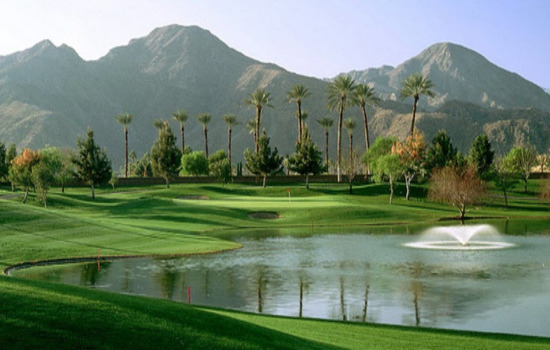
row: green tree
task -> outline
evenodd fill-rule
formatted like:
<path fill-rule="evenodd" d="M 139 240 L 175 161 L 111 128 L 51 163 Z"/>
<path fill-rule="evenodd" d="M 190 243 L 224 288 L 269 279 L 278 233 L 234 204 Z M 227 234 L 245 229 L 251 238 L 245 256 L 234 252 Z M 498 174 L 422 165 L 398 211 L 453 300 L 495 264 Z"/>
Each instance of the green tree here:
<path fill-rule="evenodd" d="M 316 121 L 320 124 L 324 131 L 325 135 L 325 166 L 329 167 L 328 166 L 329 154 L 329 146 L 328 148 L 329 142 L 329 132 L 334 123 L 333 119 L 327 116 L 324 117 Z"/>
<path fill-rule="evenodd" d="M 209 174 L 220 180 L 224 184 L 228 183 L 231 179 L 231 168 L 226 154 L 224 150 L 219 150 L 212 155 L 208 160 L 208 166 Z"/>
<path fill-rule="evenodd" d="M 392 153 L 392 148 L 397 140 L 392 137 L 378 137 L 374 143 L 364 155 L 362 160 L 364 164 L 368 164 L 368 165 L 374 176 L 377 181 L 381 181 L 384 175 L 383 168 L 379 163 L 380 159 L 384 156 Z"/>
<path fill-rule="evenodd" d="M 5 164 L 7 165 L 8 169 L 8 180 L 9 178 L 9 168 L 11 167 L 13 159 L 14 159 L 18 156 L 17 152 L 16 145 L 12 143 L 8 148 L 6 153 Z M 10 180 L 12 192 L 15 191 L 15 186 L 14 181 Z"/>
<path fill-rule="evenodd" d="M 205 150 L 206 158 L 210 157 L 209 156 L 208 145 L 208 124 L 210 123 L 211 119 L 211 115 L 206 113 L 201 113 L 197 118 L 199 122 L 203 125 L 204 136 L 205 140 Z"/>
<path fill-rule="evenodd" d="M 227 152 L 228 162 L 231 168 L 232 163 L 231 159 L 232 149 L 231 150 L 232 142 L 231 144 L 232 138 L 232 130 L 234 126 L 239 124 L 239 123 L 236 116 L 232 114 L 227 114 L 222 117 L 227 125 L 228 129 L 228 150 Z"/>
<path fill-rule="evenodd" d="M 533 147 L 529 145 L 525 146 L 521 146 L 512 148 L 508 154 L 507 157 L 512 170 L 520 175 L 522 179 L 524 186 L 524 192 L 527 192 L 528 179 L 531 173 L 532 169 L 536 163 L 537 153 Z"/>
<path fill-rule="evenodd" d="M 244 154 L 246 162 L 245 166 L 249 172 L 255 175 L 263 177 L 263 187 L 266 188 L 266 177 L 280 170 L 282 166 L 282 158 L 278 154 L 276 146 L 272 152 L 270 145 L 270 139 L 267 135 L 264 129 L 258 141 L 258 152 L 253 153 L 248 149 L 245 150 Z"/>
<path fill-rule="evenodd" d="M 51 170 L 45 162 L 39 161 L 36 165 L 32 167 L 31 176 L 32 182 L 35 188 L 37 195 L 37 200 L 43 204 L 46 209 L 47 205 L 47 195 L 51 185 L 55 181 L 53 174 Z"/>
<path fill-rule="evenodd" d="M 186 111 L 180 110 L 176 110 L 172 115 L 174 120 L 176 120 L 180 125 L 181 148 L 182 155 L 184 152 L 185 154 L 185 137 L 184 139 L 185 124 L 189 117 L 189 116 Z"/>
<path fill-rule="evenodd" d="M 457 152 L 456 148 L 452 144 L 450 138 L 445 130 L 440 130 L 434 137 L 431 142 L 431 145 L 428 147 L 426 157 L 426 168 L 429 173 L 436 168 L 442 168 L 446 166 L 455 165 L 457 162 Z"/>
<path fill-rule="evenodd" d="M 149 153 L 145 153 L 141 159 L 134 163 L 134 167 L 133 168 L 132 173 L 140 177 L 150 177 L 152 176 L 152 172 L 151 157 Z"/>
<path fill-rule="evenodd" d="M 309 174 L 318 175 L 327 169 L 323 164 L 321 152 L 317 149 L 317 145 L 312 141 L 309 132 L 307 128 L 303 129 L 302 138 L 300 142 L 296 142 L 296 151 L 288 159 L 288 163 L 290 170 L 306 176 L 306 189 L 309 189 Z"/>
<path fill-rule="evenodd" d="M 42 156 L 42 162 L 46 164 L 52 175 L 55 182 L 61 186 L 61 192 L 64 193 L 66 184 L 73 179 L 76 169 L 72 160 L 75 156 L 74 150 L 70 149 L 62 149 L 55 147 L 48 147 L 41 150 Z"/>
<path fill-rule="evenodd" d="M 380 182 L 381 180 L 380 174 L 387 176 L 389 181 L 390 187 L 390 197 L 389 202 L 391 206 L 393 202 L 394 184 L 403 171 L 403 166 L 400 159 L 398 155 L 390 153 L 391 154 L 385 154 L 376 161 L 379 179 Z"/>
<path fill-rule="evenodd" d="M 293 86 L 287 93 L 287 97 L 290 102 L 295 102 L 297 105 L 298 130 L 298 141 L 302 140 L 303 125 L 302 124 L 302 108 L 301 110 L 303 100 L 311 95 L 311 93 L 303 84 L 298 84 Z"/>
<path fill-rule="evenodd" d="M 206 157 L 204 152 L 200 151 L 194 151 L 182 155 L 181 162 L 182 166 L 181 173 L 183 175 L 199 176 L 200 175 L 208 175 L 209 172 L 208 165 L 209 160 Z"/>
<path fill-rule="evenodd" d="M 256 112 L 256 120 L 255 124 L 256 128 L 254 135 L 255 150 L 256 154 L 259 150 L 259 146 L 258 141 L 260 127 L 261 117 L 261 113 L 264 107 L 268 107 L 272 108 L 274 107 L 270 104 L 271 94 L 263 89 L 258 88 L 255 92 L 249 95 L 249 98 L 244 101 L 247 105 L 255 108 Z"/>
<path fill-rule="evenodd" d="M 518 183 L 519 175 L 513 169 L 511 162 L 511 158 L 506 157 L 496 161 L 494 168 L 493 180 L 494 180 L 495 187 L 499 190 L 503 191 L 503 194 L 505 202 L 505 207 L 508 208 L 508 199 L 507 192 L 512 188 Z"/>
<path fill-rule="evenodd" d="M 112 173 L 111 163 L 107 156 L 106 151 L 95 144 L 94 135 L 92 130 L 88 128 L 86 140 L 77 139 L 77 146 L 78 150 L 74 159 L 72 160 L 76 168 L 76 173 L 78 178 L 91 187 L 91 198 L 95 200 L 95 186 L 107 183 L 111 177 Z"/>
<path fill-rule="evenodd" d="M 355 93 L 356 86 L 354 81 L 350 76 L 340 75 L 329 84 L 327 89 L 328 93 L 328 108 L 332 111 L 337 110 L 338 115 L 337 136 L 337 181 L 341 183 L 341 139 L 343 116 L 346 108 L 357 104 L 357 97 Z"/>
<path fill-rule="evenodd" d="M 414 127 L 416 114 L 417 104 L 419 99 L 421 95 L 426 95 L 430 97 L 436 96 L 432 90 L 433 84 L 430 79 L 427 78 L 418 73 L 413 73 L 407 78 L 403 81 L 401 90 L 400 91 L 400 96 L 402 100 L 409 97 L 413 97 L 414 101 L 413 105 L 411 126 L 410 135 L 414 135 Z"/>
<path fill-rule="evenodd" d="M 480 176 L 483 178 L 487 178 L 493 162 L 494 153 L 491 149 L 491 145 L 486 135 L 482 134 L 476 137 L 469 152 L 468 161 L 476 167 Z"/>
<path fill-rule="evenodd" d="M 159 130 L 158 138 L 155 142 L 151 150 L 151 167 L 154 176 L 158 176 L 164 178 L 166 183 L 166 187 L 169 188 L 170 184 L 170 180 L 177 177 L 179 173 L 181 162 L 181 150 L 176 145 L 176 139 L 167 121 Z"/>
<path fill-rule="evenodd" d="M 117 116 L 117 120 L 120 125 L 122 125 L 124 134 L 125 154 L 125 159 L 124 168 L 125 176 L 127 179 L 128 175 L 128 127 L 131 122 L 132 122 L 133 116 L 132 114 L 128 113 L 122 113 Z"/>
<path fill-rule="evenodd" d="M 6 160 L 6 148 L 3 142 L 0 142 L 0 181 L 6 179 L 9 173 L 9 165 Z"/>
<path fill-rule="evenodd" d="M 356 98 L 360 107 L 362 111 L 363 117 L 363 124 L 364 130 L 366 151 L 368 151 L 370 145 L 368 124 L 367 115 L 367 105 L 375 106 L 379 104 L 380 100 L 376 95 L 374 88 L 368 84 L 358 84 L 355 90 Z"/>
<path fill-rule="evenodd" d="M 25 192 L 23 200 L 23 204 L 27 202 L 29 188 L 33 186 L 32 177 L 32 168 L 41 161 L 41 156 L 40 152 L 36 152 L 31 149 L 24 149 L 21 155 L 18 156 L 13 159 L 9 172 L 9 176 L 12 183 L 16 184 L 22 187 Z"/>

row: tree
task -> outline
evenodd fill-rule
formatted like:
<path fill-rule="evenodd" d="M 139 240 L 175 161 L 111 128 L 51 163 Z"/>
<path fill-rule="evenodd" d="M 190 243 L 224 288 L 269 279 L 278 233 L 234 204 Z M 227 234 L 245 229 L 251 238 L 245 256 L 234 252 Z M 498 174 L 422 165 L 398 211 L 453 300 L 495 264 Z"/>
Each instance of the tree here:
<path fill-rule="evenodd" d="M 46 163 L 40 160 L 36 165 L 32 167 L 31 176 L 32 182 L 36 190 L 37 195 L 37 199 L 43 204 L 46 209 L 47 206 L 47 194 L 49 190 L 51 184 L 54 180 L 54 177 L 50 169 Z"/>
<path fill-rule="evenodd" d="M 287 97 L 290 102 L 296 102 L 297 106 L 298 128 L 298 141 L 302 140 L 303 125 L 302 124 L 302 109 L 301 111 L 302 100 L 310 96 L 311 94 L 309 90 L 301 84 L 298 84 L 293 86 L 287 93 Z"/>
<path fill-rule="evenodd" d="M 159 134 L 161 132 L 163 127 L 167 124 L 167 121 L 162 119 L 155 119 L 153 122 L 154 127 L 158 130 Z"/>
<path fill-rule="evenodd" d="M 182 154 L 185 153 L 185 147 L 184 128 L 185 124 L 189 117 L 189 115 L 183 110 L 176 110 L 172 115 L 174 120 L 176 120 L 180 125 L 181 146 L 181 150 Z"/>
<path fill-rule="evenodd" d="M 349 150 L 350 164 L 352 163 L 353 149 L 353 130 L 354 130 L 356 126 L 356 121 L 351 118 L 347 118 L 343 121 L 343 125 L 346 130 L 348 134 L 349 144 Z"/>
<path fill-rule="evenodd" d="M 206 157 L 204 152 L 200 151 L 193 151 L 182 155 L 181 160 L 182 167 L 181 168 L 181 175 L 190 175 L 195 176 L 204 175 L 208 175 L 209 171 L 209 161 Z"/>
<path fill-rule="evenodd" d="M 208 147 L 208 124 L 211 120 L 211 115 L 206 113 L 202 113 L 197 117 L 199 121 L 203 126 L 205 142 L 205 150 L 206 158 L 210 157 L 209 156 Z"/>
<path fill-rule="evenodd" d="M 0 180 L 6 179 L 9 173 L 9 163 L 7 163 L 6 158 L 6 148 L 3 142 L 0 142 Z"/>
<path fill-rule="evenodd" d="M 487 178 L 493 162 L 494 153 L 491 149 L 491 145 L 486 135 L 482 134 L 476 137 L 469 152 L 468 161 L 476 167 L 480 176 L 483 178 Z"/>
<path fill-rule="evenodd" d="M 318 150 L 317 145 L 312 142 L 308 129 L 306 127 L 303 131 L 301 141 L 296 142 L 296 151 L 288 159 L 288 163 L 289 169 L 298 173 L 306 176 L 306 189 L 309 189 L 309 174 L 317 175 L 323 172 L 326 168 L 323 163 L 321 152 Z"/>
<path fill-rule="evenodd" d="M 393 202 L 394 187 L 394 183 L 403 172 L 403 166 L 397 154 L 388 153 L 384 155 L 378 159 L 377 163 L 379 180 L 381 180 L 380 174 L 387 176 L 389 181 L 390 187 L 390 197 L 389 202 L 391 206 Z"/>
<path fill-rule="evenodd" d="M 18 156 L 17 152 L 16 145 L 12 143 L 8 148 L 6 153 L 5 164 L 7 165 L 8 169 L 8 176 L 9 174 L 9 168 L 11 167 L 13 159 L 14 159 Z M 14 182 L 10 180 L 12 192 L 15 191 L 15 187 Z"/>
<path fill-rule="evenodd" d="M 434 169 L 457 164 L 457 152 L 456 148 L 452 144 L 450 138 L 445 130 L 440 130 L 434 137 L 431 142 L 431 145 L 428 147 L 426 157 L 426 168 L 429 173 Z"/>
<path fill-rule="evenodd" d="M 329 110 L 337 110 L 338 114 L 337 155 L 337 181 L 341 183 L 341 139 L 343 116 L 345 108 L 357 104 L 357 98 L 355 92 L 356 87 L 355 82 L 350 76 L 340 75 L 331 82 L 328 86 L 328 106 Z"/>
<path fill-rule="evenodd" d="M 152 173 L 151 158 L 149 153 L 145 153 L 141 159 L 134 163 L 134 167 L 133 168 L 132 173 L 140 177 L 151 177 Z"/>
<path fill-rule="evenodd" d="M 470 164 L 464 167 L 454 166 L 448 166 L 436 169 L 432 175 L 428 194 L 428 198 L 432 200 L 447 203 L 452 205 L 458 209 L 460 213 L 459 219 L 463 221 L 465 217 L 466 206 L 479 203 L 485 192 L 485 186 L 478 173 L 476 168 Z"/>
<path fill-rule="evenodd" d="M 249 99 L 246 99 L 244 102 L 248 105 L 256 109 L 256 130 L 254 134 L 255 140 L 254 138 L 255 144 L 255 152 L 257 153 L 259 149 L 258 139 L 259 135 L 261 114 L 263 107 L 268 107 L 273 108 L 273 106 L 269 103 L 271 98 L 271 94 L 265 91 L 265 89 L 258 88 L 255 92 L 249 95 Z"/>
<path fill-rule="evenodd" d="M 208 159 L 208 170 L 210 175 L 220 180 L 224 184 L 228 183 L 231 179 L 231 168 L 226 153 L 222 150 L 218 150 L 213 156 Z"/>
<path fill-rule="evenodd" d="M 430 97 L 436 96 L 432 90 L 433 84 L 430 79 L 427 78 L 418 73 L 413 73 L 407 78 L 403 81 L 401 90 L 400 91 L 401 100 L 412 96 L 414 100 L 412 114 L 412 118 L 410 134 L 413 135 L 414 133 L 414 129 L 415 119 L 416 115 L 417 103 L 421 95 L 426 95 Z"/>
<path fill-rule="evenodd" d="M 528 179 L 531 173 L 531 169 L 535 166 L 537 154 L 535 150 L 532 146 L 528 145 L 529 146 L 521 146 L 512 148 L 506 157 L 510 159 L 509 160 L 512 170 L 521 175 L 522 180 L 524 185 L 524 192 L 527 192 Z"/>
<path fill-rule="evenodd" d="M 367 106 L 371 105 L 375 106 L 379 104 L 380 100 L 376 95 L 374 88 L 368 84 L 358 84 L 355 91 L 356 97 L 362 111 L 364 124 L 364 130 L 366 151 L 368 151 L 370 145 L 368 124 L 367 115 Z"/>
<path fill-rule="evenodd" d="M 391 154 L 393 145 L 398 141 L 392 137 L 378 137 L 374 143 L 364 155 L 362 160 L 364 164 L 368 164 L 376 180 L 380 182 L 384 175 L 383 168 L 379 163 L 379 161 L 384 155 Z"/>
<path fill-rule="evenodd" d="M 246 162 L 245 166 L 249 172 L 255 175 L 263 177 L 263 187 L 266 188 L 266 177 L 280 170 L 282 166 L 282 158 L 278 154 L 276 146 L 272 152 L 269 144 L 271 139 L 267 135 L 264 129 L 258 141 L 258 152 L 253 153 L 248 149 L 245 150 L 244 154 Z"/>
<path fill-rule="evenodd" d="M 97 146 L 95 143 L 93 130 L 88 129 L 87 133 L 87 137 L 85 140 L 77 139 L 77 146 L 78 150 L 76 156 L 72 161 L 76 168 L 77 177 L 81 179 L 83 182 L 91 187 L 91 198 L 95 200 L 95 186 L 107 183 L 111 177 L 112 173 L 111 163 L 107 156 L 106 151 Z"/>
<path fill-rule="evenodd" d="M 541 195 L 540 193 L 541 198 L 546 199 L 550 199 L 550 179 L 547 179 L 541 182 Z"/>
<path fill-rule="evenodd" d="M 158 176 L 164 178 L 166 182 L 166 187 L 169 188 L 170 182 L 171 179 L 177 177 L 180 169 L 182 152 L 176 145 L 176 139 L 172 132 L 168 123 L 164 123 L 163 127 L 159 129 L 159 133 L 158 138 L 155 142 L 151 150 L 151 167 L 154 176 Z"/>
<path fill-rule="evenodd" d="M 325 166 L 329 167 L 328 166 L 328 162 L 329 158 L 328 154 L 329 150 L 328 146 L 329 144 L 329 131 L 332 126 L 333 126 L 334 122 L 334 120 L 327 116 L 324 117 L 316 121 L 320 124 L 323 129 L 325 133 Z"/>
<path fill-rule="evenodd" d="M 64 193 L 66 184 L 73 179 L 76 169 L 72 160 L 75 156 L 73 149 L 62 149 L 55 147 L 48 147 L 41 150 L 42 156 L 42 162 L 46 164 L 54 179 L 61 187 L 61 192 Z"/>
<path fill-rule="evenodd" d="M 540 173 L 544 173 L 544 170 L 546 166 L 548 168 L 550 165 L 550 156 L 549 158 L 548 154 L 542 153 L 537 156 L 537 166 L 541 167 L 540 168 Z"/>
<path fill-rule="evenodd" d="M 9 171 L 9 176 L 12 183 L 16 184 L 22 187 L 25 192 L 23 200 L 23 204 L 27 202 L 29 188 L 33 186 L 32 177 L 32 168 L 41 161 L 41 156 L 40 152 L 36 152 L 31 149 L 24 149 L 21 155 L 15 157 L 12 161 L 12 165 Z"/>
<path fill-rule="evenodd" d="M 132 122 L 133 116 L 132 114 L 126 113 L 122 113 L 117 116 L 118 123 L 122 125 L 124 133 L 125 151 L 125 162 L 124 166 L 125 172 L 125 176 L 127 179 L 128 175 L 128 127 L 131 122 Z"/>
<path fill-rule="evenodd" d="M 410 185 L 415 176 L 423 171 L 426 153 L 426 145 L 422 134 L 416 131 L 413 135 L 409 135 L 404 143 L 397 141 L 392 149 L 392 153 L 398 155 L 401 163 L 406 186 L 406 200 L 409 200 L 410 194 Z"/>
<path fill-rule="evenodd" d="M 507 194 L 508 190 L 517 184 L 519 176 L 513 169 L 510 158 L 507 157 L 500 159 L 495 163 L 493 176 L 495 187 L 503 192 L 505 203 L 506 208 L 508 208 L 508 199 Z"/>
<path fill-rule="evenodd" d="M 359 156 L 357 152 L 353 151 L 348 158 L 343 160 L 342 165 L 343 174 L 347 177 L 349 186 L 349 195 L 353 194 L 353 181 L 356 175 L 359 171 L 360 165 Z"/>
<path fill-rule="evenodd" d="M 231 163 L 231 148 L 232 134 L 232 130 L 233 126 L 240 124 L 237 120 L 236 116 L 232 114 L 227 114 L 223 117 L 228 129 L 228 152 L 227 154 L 228 158 L 228 162 L 231 168 L 232 161 Z"/>
<path fill-rule="evenodd" d="M 255 150 L 256 148 L 257 137 L 256 132 L 256 120 L 255 118 L 251 118 L 253 119 L 248 120 L 245 126 L 249 131 L 250 132 L 248 133 L 253 135 L 254 144 Z"/>

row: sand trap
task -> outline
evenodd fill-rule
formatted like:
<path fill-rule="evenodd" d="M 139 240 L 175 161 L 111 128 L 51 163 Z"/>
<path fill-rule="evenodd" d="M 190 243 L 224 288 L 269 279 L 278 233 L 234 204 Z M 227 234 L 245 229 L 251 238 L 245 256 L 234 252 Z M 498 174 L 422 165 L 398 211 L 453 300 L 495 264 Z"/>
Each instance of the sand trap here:
<path fill-rule="evenodd" d="M 264 211 L 266 212 L 256 212 L 250 213 L 248 214 L 249 218 L 256 219 L 277 219 L 282 217 L 282 216 L 275 212 L 270 212 Z"/>

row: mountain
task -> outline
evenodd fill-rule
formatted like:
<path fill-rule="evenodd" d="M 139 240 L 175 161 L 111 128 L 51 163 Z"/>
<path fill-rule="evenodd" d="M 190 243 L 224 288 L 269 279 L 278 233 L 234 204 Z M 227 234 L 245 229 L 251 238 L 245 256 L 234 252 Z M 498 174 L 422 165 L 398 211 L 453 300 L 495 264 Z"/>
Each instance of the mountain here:
<path fill-rule="evenodd" d="M 123 150 L 122 127 L 116 122 L 116 115 L 125 112 L 133 113 L 134 119 L 129 128 L 129 148 L 135 150 L 139 156 L 149 151 L 157 135 L 153 122 L 156 118 L 171 119 L 171 113 L 178 109 L 187 110 L 191 116 L 186 125 L 186 144 L 197 150 L 204 149 L 202 127 L 195 117 L 200 113 L 210 113 L 214 117 L 209 126 L 209 148 L 213 150 L 226 148 L 227 128 L 221 116 L 228 113 L 235 113 L 243 125 L 256 113 L 242 102 L 257 88 L 263 88 L 272 93 L 273 108 L 264 108 L 262 115 L 262 124 L 272 138 L 272 143 L 283 155 L 293 152 L 297 132 L 296 105 L 286 100 L 286 92 L 295 84 L 304 84 L 313 94 L 302 103 L 309 114 L 308 124 L 315 141 L 322 144 L 324 140 L 322 130 L 314 120 L 326 115 L 336 115 L 326 110 L 326 81 L 293 73 L 273 64 L 259 62 L 229 47 L 210 32 L 195 26 L 187 27 L 172 25 L 153 30 L 149 35 L 132 40 L 126 45 L 114 48 L 106 56 L 94 61 L 85 61 L 71 48 L 65 45 L 57 46 L 46 40 L 26 50 L 0 58 L 0 142 L 17 144 L 20 151 L 24 147 L 40 148 L 46 145 L 76 147 L 76 137 L 85 135 L 87 127 L 93 128 L 99 144 L 106 147 L 116 167 L 122 164 Z M 548 129 L 550 95 L 518 76 L 496 67 L 474 52 L 453 44 L 438 44 L 396 67 L 385 66 L 351 73 L 358 81 L 372 82 L 385 99 L 378 108 L 368 111 L 374 136 L 391 134 L 404 138 L 410 121 L 411 101 L 399 101 L 396 96 L 401 80 L 415 69 L 429 74 L 436 87 L 437 97 L 420 108 L 418 127 L 430 137 L 441 128 L 449 129 L 454 142 L 467 151 L 474 132 L 488 132 L 504 151 L 524 138 L 543 149 L 550 148 L 547 138 L 538 134 Z M 233 158 L 241 161 L 244 149 L 253 147 L 252 135 L 242 125 L 233 131 Z M 346 110 L 346 115 L 361 120 L 359 108 Z M 331 134 L 331 158 L 335 152 L 335 130 Z M 179 138 L 176 122 L 170 121 L 174 131 Z M 465 122 L 476 124 L 465 130 Z M 498 127 L 506 127 L 499 134 Z M 356 134 L 362 136 L 358 127 Z"/>
<path fill-rule="evenodd" d="M 430 78 L 434 84 L 435 97 L 430 99 L 420 99 L 424 106 L 436 108 L 451 100 L 458 100 L 473 103 L 492 108 L 536 108 L 541 110 L 550 111 L 550 96 L 541 88 L 518 75 L 498 67 L 476 52 L 460 45 L 449 43 L 438 43 L 429 47 L 416 56 L 395 67 L 386 66 L 376 69 L 369 69 L 362 71 L 353 71 L 349 73 L 358 81 L 370 83 L 388 99 L 398 99 L 402 81 L 413 73 L 418 72 Z"/>

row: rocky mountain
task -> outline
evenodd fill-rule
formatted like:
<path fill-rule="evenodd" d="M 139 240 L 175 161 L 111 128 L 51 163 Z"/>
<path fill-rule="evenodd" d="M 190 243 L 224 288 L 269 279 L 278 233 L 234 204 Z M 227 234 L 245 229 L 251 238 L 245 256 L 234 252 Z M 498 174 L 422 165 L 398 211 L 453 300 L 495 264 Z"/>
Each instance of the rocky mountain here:
<path fill-rule="evenodd" d="M 77 135 L 84 136 L 88 127 L 93 128 L 98 142 L 106 147 L 116 166 L 122 163 L 123 148 L 122 131 L 116 120 L 116 115 L 123 112 L 133 113 L 134 119 L 129 128 L 129 147 L 141 155 L 149 150 L 157 134 L 152 122 L 156 119 L 171 119 L 171 113 L 178 109 L 185 109 L 192 116 L 186 125 L 186 142 L 194 149 L 204 149 L 202 127 L 195 118 L 200 113 L 210 113 L 214 117 L 209 126 L 209 149 L 214 150 L 226 147 L 226 126 L 222 118 L 224 114 L 235 113 L 242 124 L 254 116 L 254 110 L 247 107 L 242 101 L 259 86 L 272 93 L 274 109 L 264 108 L 262 123 L 272 138 L 272 143 L 284 154 L 293 152 L 297 131 L 295 105 L 286 101 L 286 93 L 292 85 L 302 83 L 313 93 L 302 104 L 309 114 L 308 123 L 315 141 L 323 143 L 322 130 L 314 120 L 335 113 L 326 111 L 326 81 L 293 73 L 275 65 L 260 62 L 248 57 L 229 47 L 209 32 L 201 28 L 173 25 L 156 29 L 147 36 L 133 40 L 127 45 L 112 49 L 107 55 L 96 61 L 83 61 L 73 49 L 65 45 L 57 47 L 48 41 L 41 42 L 29 49 L 0 58 L 0 142 L 17 144 L 19 148 L 28 147 L 39 148 L 47 145 L 75 147 Z M 471 50 L 453 44 L 437 44 L 396 68 L 387 66 L 350 73 L 359 81 L 371 82 L 386 100 L 369 114 L 374 135 L 392 134 L 404 138 L 410 118 L 411 101 L 399 101 L 396 96 L 401 80 L 415 69 L 429 75 L 436 87 L 437 96 L 422 108 L 417 125 L 429 136 L 441 128 L 449 129 L 456 143 L 467 149 L 474 130 L 489 133 L 504 149 L 524 139 L 536 143 L 545 149 L 549 147 L 547 138 L 538 135 L 549 127 L 550 96 L 533 84 L 495 66 Z M 233 132 L 233 151 L 235 160 L 242 159 L 242 151 L 253 146 L 252 137 L 242 125 Z M 359 108 L 351 108 L 345 115 L 361 120 Z M 512 107 L 540 109 L 516 110 L 501 110 Z M 464 128 L 464 122 L 475 123 L 475 127 Z M 335 137 L 334 131 L 331 137 L 333 153 Z M 171 121 L 177 136 L 177 124 Z"/>
<path fill-rule="evenodd" d="M 449 43 L 438 43 L 429 47 L 416 56 L 394 68 L 390 66 L 350 72 L 357 81 L 370 83 L 388 99 L 399 100 L 399 92 L 403 80 L 411 74 L 417 72 L 429 77 L 434 84 L 435 97 L 425 100 L 424 106 L 434 108 L 438 107 L 449 101 L 458 100 L 472 103 L 491 108 L 536 108 L 541 110 L 550 111 L 550 96 L 540 87 L 526 80 L 517 74 L 503 69 L 495 65 L 478 53 L 460 45 Z"/>

